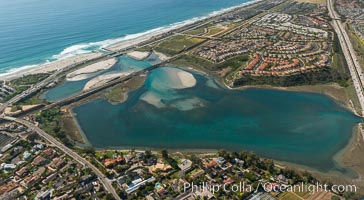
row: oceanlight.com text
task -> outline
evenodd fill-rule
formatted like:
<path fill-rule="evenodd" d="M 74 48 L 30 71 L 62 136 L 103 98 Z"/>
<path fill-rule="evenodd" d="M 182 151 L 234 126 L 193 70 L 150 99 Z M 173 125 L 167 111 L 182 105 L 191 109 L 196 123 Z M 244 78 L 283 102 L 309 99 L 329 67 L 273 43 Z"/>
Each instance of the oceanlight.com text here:
<path fill-rule="evenodd" d="M 183 192 L 192 191 L 192 192 L 199 191 L 208 191 L 214 194 L 215 193 L 223 191 L 224 192 L 238 192 L 242 193 L 246 192 L 250 193 L 251 192 L 256 192 L 260 188 L 267 192 L 307 192 L 313 194 L 319 192 L 333 192 L 337 193 L 350 192 L 357 192 L 357 188 L 356 185 L 331 185 L 318 183 L 314 184 L 307 184 L 301 183 L 293 185 L 289 185 L 273 183 L 269 182 L 261 183 L 254 187 L 250 184 L 244 182 L 240 182 L 233 184 L 219 184 L 208 182 L 197 183 L 191 182 L 187 182 L 183 184 Z"/>

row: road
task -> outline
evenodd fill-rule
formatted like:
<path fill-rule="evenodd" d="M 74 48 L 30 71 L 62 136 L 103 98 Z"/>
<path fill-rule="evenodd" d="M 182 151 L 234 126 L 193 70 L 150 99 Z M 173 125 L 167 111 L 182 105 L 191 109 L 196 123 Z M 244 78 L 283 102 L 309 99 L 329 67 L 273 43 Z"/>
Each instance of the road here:
<path fill-rule="evenodd" d="M 337 14 L 334 8 L 333 0 L 327 0 L 327 5 L 329 12 L 330 17 L 333 19 L 332 25 L 337 35 L 345 57 L 352 79 L 355 88 L 360 104 L 362 112 L 361 115 L 364 116 L 364 94 L 363 90 L 364 82 L 364 76 L 363 71 L 359 63 L 357 58 L 353 47 L 350 41 L 347 33 L 343 25 L 342 24 L 340 16 Z"/>
<path fill-rule="evenodd" d="M 364 116 L 364 76 L 363 71 L 359 63 L 355 53 L 354 49 L 346 31 L 342 24 L 340 16 L 336 12 L 334 8 L 333 0 L 327 0 L 327 5 L 329 12 L 330 16 L 333 20 L 332 24 L 334 29 L 338 36 L 340 44 L 342 48 L 352 79 L 358 98 L 362 112 L 360 116 Z M 362 135 L 364 140 L 364 131 L 362 125 L 363 124 L 359 124 L 359 129 Z"/>
<path fill-rule="evenodd" d="M 6 107 L 10 106 L 24 98 L 25 98 L 38 91 L 52 82 L 65 72 L 71 69 L 80 65 L 85 64 L 96 61 L 104 58 L 108 56 L 106 55 L 102 55 L 95 58 L 88 60 L 75 63 L 72 64 L 66 67 L 56 71 L 50 75 L 50 76 L 36 84 L 31 86 L 30 88 L 15 96 L 6 102 L 1 105 L 0 106 L 0 113 L 2 113 Z"/>
<path fill-rule="evenodd" d="M 55 146 L 75 160 L 81 164 L 81 165 L 89 167 L 98 177 L 101 182 L 104 186 L 106 191 L 110 192 L 113 196 L 115 199 L 119 200 L 121 199 L 117 194 L 114 188 L 111 183 L 103 173 L 92 164 L 72 150 L 64 145 L 60 142 L 38 127 L 31 123 L 27 121 L 20 119 L 11 117 L 3 116 L 2 116 L 4 120 L 13 121 L 22 124 L 26 126 L 32 130 L 36 132 L 42 137 L 53 145 Z"/>

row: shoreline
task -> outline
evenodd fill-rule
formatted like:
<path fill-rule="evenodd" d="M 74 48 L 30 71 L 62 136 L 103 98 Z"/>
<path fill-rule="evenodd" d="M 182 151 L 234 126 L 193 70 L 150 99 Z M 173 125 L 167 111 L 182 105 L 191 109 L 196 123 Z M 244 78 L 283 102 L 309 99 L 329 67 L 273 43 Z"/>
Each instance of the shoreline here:
<path fill-rule="evenodd" d="M 111 58 L 106 60 L 105 60 L 94 63 L 81 68 L 75 71 L 71 72 L 66 75 L 66 81 L 78 81 L 86 79 L 93 75 L 93 74 L 98 72 L 101 71 L 107 70 L 113 67 L 118 61 L 119 60 L 115 58 Z"/>
<path fill-rule="evenodd" d="M 356 180 L 361 178 L 364 174 L 359 172 L 351 166 L 346 165 L 349 163 L 342 162 L 344 155 L 357 144 L 357 137 L 361 135 L 357 125 L 353 130 L 350 138 L 348 143 L 339 151 L 332 157 L 333 162 L 339 166 L 345 168 L 354 174 L 345 174 L 333 169 L 329 171 L 321 171 L 320 169 L 316 169 L 312 167 L 287 161 L 272 159 L 276 163 L 283 166 L 291 168 L 295 168 L 301 171 L 308 171 L 312 173 L 316 174 L 321 177 L 332 177 L 343 178 L 347 181 Z M 159 151 L 163 149 L 166 149 L 171 152 L 175 153 L 180 152 L 184 153 L 205 154 L 211 154 L 216 153 L 219 149 L 206 149 L 190 148 L 186 149 L 152 148 L 143 147 L 123 146 L 114 146 L 100 147 L 96 147 L 89 143 L 92 146 L 99 151 L 106 150 L 110 150 L 127 151 L 133 149 L 139 151 L 150 150 L 155 151 Z M 254 88 L 259 89 L 267 89 L 287 91 L 295 91 L 322 94 L 314 91 L 305 90 L 305 91 L 295 88 L 289 89 L 291 88 L 269 87 L 261 87 L 249 86 L 242 89 Z M 325 93 L 325 95 L 331 98 L 335 101 L 337 101 L 335 97 Z M 83 136 L 87 139 L 86 133 L 83 133 Z M 78 119 L 74 118 L 76 123 Z M 82 131 L 81 127 L 79 126 L 80 130 Z M 334 85 L 329 85 L 332 87 Z M 264 157 L 270 159 L 272 158 Z M 356 177 L 351 177 L 353 175 Z M 344 106 L 343 104 L 340 105 Z"/>
<path fill-rule="evenodd" d="M 324 95 L 328 97 L 337 103 L 344 108 L 349 110 L 357 116 L 363 118 L 363 116 L 360 116 L 355 109 L 351 103 L 350 104 L 351 99 L 343 99 L 327 91 L 328 90 L 322 91 L 318 91 L 319 88 L 313 88 L 316 87 L 326 87 L 339 90 L 343 90 L 344 88 L 335 83 L 326 83 L 328 84 L 308 85 L 294 86 L 284 87 L 280 87 L 265 85 L 257 85 L 241 86 L 234 88 L 232 88 L 224 84 L 228 89 L 232 90 L 236 90 L 257 89 L 266 89 L 282 91 L 293 92 L 301 92 L 319 94 Z"/>
<path fill-rule="evenodd" d="M 61 58 L 48 62 L 46 57 L 44 62 L 36 64 L 29 65 L 25 65 L 12 68 L 4 72 L 0 73 L 0 80 L 7 80 L 7 81 L 22 77 L 23 76 L 31 74 L 48 73 L 64 68 L 76 62 L 75 61 L 65 64 L 64 62 L 71 60 L 77 60 L 81 59 L 86 56 L 86 57 L 91 56 L 91 58 L 86 58 L 85 60 L 91 59 L 94 54 L 102 55 L 102 53 L 95 51 L 105 48 L 116 50 L 124 49 L 139 45 L 141 43 L 146 42 L 164 34 L 168 32 L 177 30 L 184 27 L 208 20 L 212 19 L 212 18 L 227 14 L 236 10 L 244 8 L 261 2 L 265 0 L 252 0 L 244 3 L 210 12 L 206 15 L 198 17 L 193 17 L 185 20 L 172 23 L 173 24 L 166 25 L 152 29 L 146 30 L 143 32 L 131 34 L 121 37 L 114 38 L 110 38 L 105 40 L 93 42 L 88 42 L 91 43 L 100 43 L 100 46 L 90 52 L 80 54 L 76 54 L 65 58 Z M 82 43 L 78 43 L 67 47 L 63 50 L 76 46 L 82 45 Z M 62 50 L 59 54 L 51 56 L 56 57 L 62 54 Z M 105 46 L 101 44 L 105 42 Z M 163 40 L 167 38 L 163 38 Z M 85 44 L 87 46 L 88 43 Z"/>
<path fill-rule="evenodd" d="M 302 86 L 282 87 L 278 87 L 266 85 L 258 86 L 250 85 L 252 86 L 244 86 L 233 88 L 230 87 L 221 82 L 219 78 L 214 76 L 210 73 L 193 68 L 187 67 L 177 67 L 187 72 L 191 72 L 190 71 L 199 73 L 203 75 L 210 76 L 224 87 L 229 90 L 261 89 L 276 90 L 291 92 L 299 92 L 312 93 L 324 95 L 328 97 L 346 109 L 350 110 L 354 114 L 358 116 L 355 111 L 355 110 L 348 101 L 348 98 L 343 99 L 335 94 L 329 92 L 326 88 L 331 88 L 338 91 L 335 93 L 343 93 L 344 88 L 341 87 L 335 83 L 322 84 L 318 85 L 306 85 Z M 355 139 L 358 132 L 360 136 L 358 127 L 360 123 L 353 129 L 348 144 L 334 155 L 332 158 L 335 164 L 350 170 L 360 177 L 364 175 L 360 173 L 356 170 L 342 162 L 343 157 L 347 152 L 350 149 L 357 144 Z M 275 160 L 274 161 L 280 164 L 285 165 L 289 167 L 294 167 L 300 170 L 306 170 L 315 173 L 320 174 L 320 176 L 333 176 L 349 178 L 346 174 L 341 173 L 337 171 L 332 171 L 324 172 L 314 168 L 307 166 L 295 163 L 285 161 Z M 217 152 L 219 149 L 167 149 L 173 152 L 181 152 L 202 154 L 209 153 Z M 164 148 L 142 148 L 122 146 L 109 146 L 111 147 L 97 148 L 95 149 L 102 150 L 124 150 L 137 149 L 142 150 L 149 149 L 158 151 Z M 322 91 L 318 91 L 318 87 L 325 87 L 326 89 Z M 84 137 L 88 138 L 84 132 Z M 78 119 L 74 118 L 76 122 L 76 124 Z"/>
<path fill-rule="evenodd" d="M 16 68 L 12 68 L 13 72 L 7 72 L 0 74 L 0 80 L 4 80 L 9 81 L 19 78 L 23 76 L 38 74 L 46 73 L 50 73 L 59 70 L 61 70 L 73 64 L 82 62 L 90 60 L 98 57 L 103 55 L 100 53 L 94 53 L 96 52 L 92 53 L 84 54 L 67 58 L 37 65 L 33 65 L 35 66 L 29 68 L 27 67 L 21 68 L 23 67 Z"/>

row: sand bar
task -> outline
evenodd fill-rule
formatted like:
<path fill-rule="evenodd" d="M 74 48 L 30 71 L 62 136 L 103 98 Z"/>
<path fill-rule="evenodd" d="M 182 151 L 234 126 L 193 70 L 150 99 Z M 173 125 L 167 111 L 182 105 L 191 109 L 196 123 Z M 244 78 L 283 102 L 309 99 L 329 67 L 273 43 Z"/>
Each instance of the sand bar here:
<path fill-rule="evenodd" d="M 195 86 L 197 81 L 196 80 L 194 76 L 190 73 L 181 69 L 175 68 L 164 68 L 165 71 L 168 75 L 168 87 L 175 89 L 181 89 L 193 87 Z"/>
<path fill-rule="evenodd" d="M 178 78 L 179 78 L 181 83 L 185 88 L 189 88 L 195 86 L 196 84 L 196 80 L 192 74 L 184 71 L 181 71 L 177 73 Z"/>
<path fill-rule="evenodd" d="M 133 51 L 128 53 L 127 52 L 127 56 L 132 58 L 136 60 L 143 60 L 147 58 L 148 56 L 149 58 L 150 52 L 138 51 Z"/>
<path fill-rule="evenodd" d="M 104 84 L 109 81 L 115 78 L 120 77 L 126 76 L 130 74 L 131 73 L 127 73 L 123 72 L 125 73 L 121 73 L 105 74 L 101 75 L 96 77 L 92 79 L 86 83 L 83 89 L 85 91 L 99 86 Z"/>
<path fill-rule="evenodd" d="M 116 58 L 112 58 L 110 59 L 104 60 L 87 66 L 70 73 L 66 75 L 67 81 L 76 81 L 83 80 L 90 77 L 93 73 L 104 70 L 109 69 L 115 65 L 118 61 Z"/>

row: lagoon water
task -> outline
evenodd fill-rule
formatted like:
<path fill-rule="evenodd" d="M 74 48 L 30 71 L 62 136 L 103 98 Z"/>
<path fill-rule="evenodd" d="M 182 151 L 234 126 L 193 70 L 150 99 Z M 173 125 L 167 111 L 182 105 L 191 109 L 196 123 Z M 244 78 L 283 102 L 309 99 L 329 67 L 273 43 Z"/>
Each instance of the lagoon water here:
<path fill-rule="evenodd" d="M 50 89 L 41 95 L 40 98 L 44 99 L 51 102 L 57 101 L 71 96 L 77 94 L 81 92 L 88 81 L 97 76 L 102 74 L 113 73 L 123 72 L 124 73 L 128 73 L 140 70 L 150 66 L 155 63 L 160 62 L 159 58 L 152 54 L 148 59 L 141 61 L 135 60 L 131 58 L 124 56 L 118 57 L 118 62 L 110 69 L 92 74 L 92 76 L 86 79 L 77 81 L 65 81 L 56 87 Z"/>
<path fill-rule="evenodd" d="M 99 99 L 74 108 L 77 119 L 91 144 L 97 147 L 165 148 L 182 150 L 191 149 L 217 149 L 222 148 L 239 151 L 243 149 L 250 150 L 267 157 L 301 164 L 324 171 L 333 170 L 349 173 L 346 169 L 339 166 L 331 158 L 347 145 L 353 129 L 360 119 L 325 96 L 319 94 L 253 89 L 238 91 L 227 90 L 217 85 L 213 79 L 194 73 L 198 83 L 192 88 L 169 87 L 181 84 L 170 78 L 172 73 L 177 71 L 161 68 L 150 73 L 144 86 L 130 93 L 126 102 L 114 106 L 105 100 Z M 134 38 L 143 34 L 195 20 L 194 18 L 206 16 L 215 11 L 241 4 L 249 0 L 136 0 L 132 1 L 120 0 L 88 0 L 66 1 L 19 0 L 15 1 L 0 1 L 0 73 L 6 73 L 20 68 L 90 52 L 114 43 Z M 77 82 L 66 82 L 42 95 L 48 100 L 52 101 L 64 98 L 80 91 L 87 80 Z M 121 56 L 118 64 L 110 70 L 132 70 L 145 67 L 148 63 L 135 61 Z"/>
<path fill-rule="evenodd" d="M 28 67 L 48 61 L 66 58 L 74 55 L 86 53 L 114 43 L 134 38 L 143 34 L 186 23 L 220 10 L 244 3 L 250 0 L 135 0 L 131 1 L 125 0 L 80 0 L 74 1 L 54 0 L 50 1 L 38 0 L 25 0 L 7 1 L 0 1 L 0 74 L 16 70 L 22 67 Z"/>
<path fill-rule="evenodd" d="M 250 150 L 267 157 L 300 164 L 324 171 L 334 170 L 344 173 L 350 172 L 339 166 L 333 161 L 333 156 L 347 145 L 352 135 L 353 129 L 360 119 L 328 97 L 320 94 L 259 89 L 237 90 L 228 90 L 217 85 L 213 79 L 197 73 L 192 73 L 198 82 L 194 87 L 175 89 L 178 82 L 168 77 L 177 70 L 170 70 L 166 67 L 154 70 L 149 74 L 144 86 L 130 93 L 126 102 L 115 105 L 111 104 L 105 100 L 99 99 L 77 107 L 73 110 L 79 123 L 91 144 L 98 148 L 108 147 L 165 148 L 178 150 L 197 149 L 204 150 L 209 149 Z"/>

